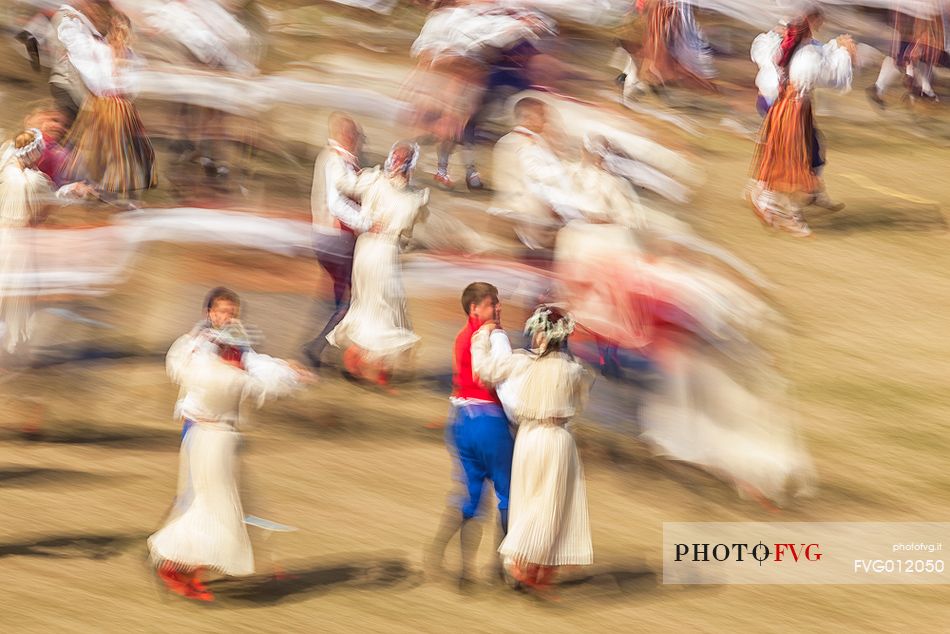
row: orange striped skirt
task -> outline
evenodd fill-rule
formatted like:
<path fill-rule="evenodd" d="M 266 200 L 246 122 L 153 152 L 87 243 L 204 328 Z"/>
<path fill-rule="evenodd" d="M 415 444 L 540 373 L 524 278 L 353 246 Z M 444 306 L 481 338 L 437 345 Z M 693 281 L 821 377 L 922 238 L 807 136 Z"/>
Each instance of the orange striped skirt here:
<path fill-rule="evenodd" d="M 117 96 L 104 97 L 89 97 L 67 136 L 64 144 L 71 150 L 71 156 L 66 166 L 66 173 L 75 180 L 84 179 L 97 184 L 100 190 L 124 195 L 134 191 L 145 190 L 156 186 L 155 153 L 137 111 L 131 101 Z"/>
<path fill-rule="evenodd" d="M 644 19 L 646 23 L 640 54 L 641 55 L 639 75 L 641 80 L 650 85 L 661 85 L 678 82 L 707 89 L 715 92 L 716 88 L 711 82 L 697 75 L 677 60 L 670 48 L 672 38 L 676 36 L 676 22 L 679 10 L 675 2 L 667 0 L 654 0 L 645 9 Z"/>
<path fill-rule="evenodd" d="M 768 112 L 762 127 L 753 163 L 753 178 L 762 183 L 767 190 L 779 193 L 801 193 L 812 194 L 820 191 L 820 180 L 813 168 L 814 121 L 810 96 L 801 96 L 792 87 L 784 91 Z"/>

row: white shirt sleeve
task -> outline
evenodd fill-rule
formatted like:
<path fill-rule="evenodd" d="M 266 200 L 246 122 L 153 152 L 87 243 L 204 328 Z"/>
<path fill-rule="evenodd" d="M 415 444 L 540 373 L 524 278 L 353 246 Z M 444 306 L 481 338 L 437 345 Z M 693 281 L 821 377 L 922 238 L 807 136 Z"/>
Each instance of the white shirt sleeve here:
<path fill-rule="evenodd" d="M 297 374 L 285 361 L 251 351 L 244 353 L 242 361 L 248 375 L 248 379 L 244 387 L 244 396 L 256 398 L 259 408 L 268 399 L 276 398 L 288 395 L 294 391 L 299 385 Z"/>
<path fill-rule="evenodd" d="M 365 232 L 371 227 L 371 220 L 367 215 L 362 213 L 361 207 L 349 197 L 356 195 L 359 181 L 358 175 L 352 172 L 341 160 L 332 160 L 327 161 L 325 178 L 327 205 L 331 215 L 345 225 L 358 232 Z"/>
<path fill-rule="evenodd" d="M 93 93 L 100 96 L 111 92 L 115 92 L 116 86 L 113 74 L 114 67 L 112 55 L 108 45 L 92 36 L 79 19 L 71 16 L 66 16 L 61 22 L 56 34 L 66 50 L 70 62 L 77 71 L 86 87 Z"/>
<path fill-rule="evenodd" d="M 822 47 L 822 69 L 819 84 L 824 87 L 839 90 L 845 92 L 851 89 L 853 73 L 851 57 L 847 50 L 839 46 L 836 40 L 832 40 Z"/>
<path fill-rule="evenodd" d="M 789 66 L 789 80 L 799 91 L 808 91 L 818 87 L 823 87 L 835 89 L 846 92 L 850 90 L 852 79 L 852 68 L 850 56 L 846 49 L 839 47 L 837 41 L 833 40 L 824 46 L 814 43 L 802 47 L 794 55 Z"/>
<path fill-rule="evenodd" d="M 471 346 L 473 374 L 483 383 L 493 385 L 500 383 L 509 377 L 515 369 L 517 364 L 517 357 L 511 352 L 510 343 L 506 351 L 503 345 L 493 349 L 488 332 L 479 329 L 473 336 Z"/>
<path fill-rule="evenodd" d="M 560 160 L 549 151 L 532 142 L 519 148 L 518 153 L 527 189 L 535 196 L 542 200 L 559 216 L 566 222 L 573 220 L 583 220 L 584 216 L 576 207 L 576 201 L 564 190 L 564 184 L 568 182 L 569 177 Z"/>

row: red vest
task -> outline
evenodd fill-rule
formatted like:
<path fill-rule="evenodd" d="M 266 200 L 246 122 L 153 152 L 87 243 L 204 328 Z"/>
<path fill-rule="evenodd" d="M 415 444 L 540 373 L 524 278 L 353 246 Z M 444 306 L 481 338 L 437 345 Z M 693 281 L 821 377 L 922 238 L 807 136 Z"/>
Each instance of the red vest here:
<path fill-rule="evenodd" d="M 474 334 L 483 324 L 479 319 L 470 317 L 466 325 L 458 334 L 455 341 L 453 364 L 453 388 L 452 397 L 478 399 L 501 404 L 494 390 L 486 387 L 474 376 L 472 368 L 471 342 Z"/>

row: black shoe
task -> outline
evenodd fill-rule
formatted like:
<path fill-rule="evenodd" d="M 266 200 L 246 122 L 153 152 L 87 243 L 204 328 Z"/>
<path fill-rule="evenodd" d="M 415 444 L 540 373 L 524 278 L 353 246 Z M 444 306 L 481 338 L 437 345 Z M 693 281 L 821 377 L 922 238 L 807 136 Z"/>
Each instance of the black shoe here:
<path fill-rule="evenodd" d="M 316 353 L 309 347 L 306 347 L 301 350 L 301 355 L 309 366 L 314 369 L 318 369 L 322 367 L 321 355 Z"/>
<path fill-rule="evenodd" d="M 41 68 L 38 44 L 37 38 L 27 31 L 22 31 L 15 38 L 25 46 L 29 57 L 32 68 L 35 72 L 40 72 Z"/>
<path fill-rule="evenodd" d="M 625 73 L 620 73 L 614 80 L 617 85 L 622 88 L 624 87 L 627 76 Z"/>

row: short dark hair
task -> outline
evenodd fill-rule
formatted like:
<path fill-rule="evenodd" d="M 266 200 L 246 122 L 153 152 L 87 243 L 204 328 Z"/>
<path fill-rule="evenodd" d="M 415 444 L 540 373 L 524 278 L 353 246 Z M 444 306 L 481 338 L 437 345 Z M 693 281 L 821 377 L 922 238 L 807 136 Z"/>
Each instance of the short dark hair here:
<path fill-rule="evenodd" d="M 498 300 L 498 290 L 494 285 L 484 282 L 475 282 L 468 285 L 464 290 L 461 297 L 461 304 L 465 315 L 468 316 L 470 312 L 470 308 L 472 304 L 479 304 L 487 297 L 491 297 Z"/>
<path fill-rule="evenodd" d="M 216 302 L 223 300 L 231 302 L 240 307 L 240 300 L 237 294 L 233 291 L 225 287 L 215 287 L 207 295 L 204 302 L 205 312 L 210 312 L 214 306 Z"/>

